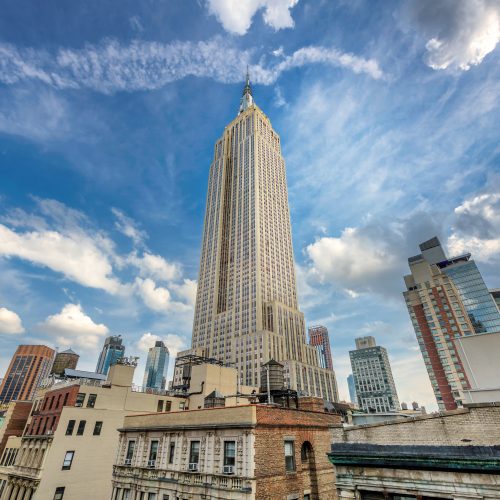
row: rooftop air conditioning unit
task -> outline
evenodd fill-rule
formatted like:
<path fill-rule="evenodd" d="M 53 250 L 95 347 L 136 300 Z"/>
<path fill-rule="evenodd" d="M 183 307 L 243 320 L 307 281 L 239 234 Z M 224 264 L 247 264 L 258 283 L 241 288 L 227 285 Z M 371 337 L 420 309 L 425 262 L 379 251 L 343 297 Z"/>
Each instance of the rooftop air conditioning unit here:
<path fill-rule="evenodd" d="M 224 465 L 223 468 L 223 474 L 234 474 L 234 466 L 232 465 Z"/>
<path fill-rule="evenodd" d="M 156 463 L 156 460 L 148 460 L 148 467 L 150 468 L 154 468 Z"/>
<path fill-rule="evenodd" d="M 131 461 L 133 461 L 129 458 L 126 458 L 124 461 L 124 465 L 131 465 Z"/>
<path fill-rule="evenodd" d="M 198 471 L 198 463 L 189 463 L 189 471 L 194 472 Z"/>

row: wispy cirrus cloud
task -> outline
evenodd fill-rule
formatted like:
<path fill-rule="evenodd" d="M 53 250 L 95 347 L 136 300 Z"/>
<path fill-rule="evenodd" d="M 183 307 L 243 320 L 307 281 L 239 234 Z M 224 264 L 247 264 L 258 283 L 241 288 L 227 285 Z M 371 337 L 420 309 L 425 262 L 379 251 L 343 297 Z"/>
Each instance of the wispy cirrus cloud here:
<path fill-rule="evenodd" d="M 224 83 L 241 82 L 247 63 L 250 67 L 253 82 L 268 85 L 274 83 L 284 71 L 294 68 L 314 64 L 324 64 L 348 69 L 356 73 L 364 73 L 375 79 L 383 78 L 383 73 L 377 61 L 341 51 L 333 47 L 313 46 L 303 47 L 277 61 L 253 63 L 257 49 L 240 50 L 231 41 L 221 37 L 215 37 L 206 41 L 176 41 L 169 43 L 151 42 L 136 40 L 128 44 L 120 44 L 117 40 L 107 39 L 96 45 L 87 44 L 83 49 L 60 48 L 55 54 L 44 50 L 20 48 L 6 43 L 0 44 L 0 82 L 9 85 L 21 82 L 40 82 L 52 87 L 61 89 L 74 88 L 85 88 L 104 93 L 157 89 L 188 76 L 205 77 Z"/>

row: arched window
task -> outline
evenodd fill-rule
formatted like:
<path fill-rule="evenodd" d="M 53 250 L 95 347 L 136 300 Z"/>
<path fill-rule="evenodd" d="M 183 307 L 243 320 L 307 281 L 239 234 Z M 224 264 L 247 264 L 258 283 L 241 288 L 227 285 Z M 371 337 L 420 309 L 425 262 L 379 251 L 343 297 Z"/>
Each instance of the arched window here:
<path fill-rule="evenodd" d="M 306 441 L 302 444 L 301 451 L 301 461 L 304 462 L 308 462 L 310 459 L 312 455 L 312 447 L 310 443 L 311 442 Z"/>

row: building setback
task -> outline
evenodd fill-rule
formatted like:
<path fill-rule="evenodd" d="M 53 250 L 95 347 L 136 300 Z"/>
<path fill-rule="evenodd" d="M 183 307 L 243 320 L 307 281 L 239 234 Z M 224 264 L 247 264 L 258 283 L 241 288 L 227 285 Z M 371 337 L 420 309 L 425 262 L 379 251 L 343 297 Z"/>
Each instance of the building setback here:
<path fill-rule="evenodd" d="M 308 328 L 309 338 L 309 344 L 320 348 L 319 352 L 320 358 L 320 365 L 324 368 L 331 370 L 333 370 L 333 364 L 331 351 L 328 330 L 326 327 L 319 325 Z"/>
<path fill-rule="evenodd" d="M 12 358 L 0 388 L 0 403 L 6 404 L 14 400 L 20 400 L 25 401 L 33 399 L 34 394 L 44 378 L 49 375 L 55 355 L 55 351 L 47 346 L 39 345 L 20 345 Z"/>
<path fill-rule="evenodd" d="M 332 401 L 338 400 L 334 370 L 321 368 L 315 347 L 307 344 L 304 317 L 298 305 L 285 167 L 278 134 L 274 131 L 268 118 L 254 103 L 248 75 L 238 116 L 226 127 L 222 136 L 216 143 L 209 176 L 199 274 L 192 338 L 192 348 L 202 350 L 204 356 L 215 358 L 238 369 L 241 383 L 247 385 L 258 385 L 262 365 L 273 358 L 285 366 L 285 375 L 289 388 Z"/>
<path fill-rule="evenodd" d="M 463 405 L 466 392 L 472 387 L 457 351 L 456 341 L 464 336 L 500 331 L 500 313 L 477 268 L 470 254 L 447 259 L 437 237 L 420 244 L 421 254 L 408 258 L 411 274 L 404 277 L 407 290 L 403 293 L 439 408 L 451 410 Z"/>
<path fill-rule="evenodd" d="M 400 410 L 400 406 L 389 360 L 385 347 L 377 346 L 374 337 L 368 336 L 356 339 L 356 350 L 349 352 L 352 368 L 358 405 L 362 409 L 368 412 L 379 413 L 392 412 Z"/>

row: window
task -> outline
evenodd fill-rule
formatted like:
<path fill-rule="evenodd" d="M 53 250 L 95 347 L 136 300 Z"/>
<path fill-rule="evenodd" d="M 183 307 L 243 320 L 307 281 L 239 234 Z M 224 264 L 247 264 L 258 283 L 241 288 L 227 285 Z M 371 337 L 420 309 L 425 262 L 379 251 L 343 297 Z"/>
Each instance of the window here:
<path fill-rule="evenodd" d="M 62 500 L 64 495 L 65 489 L 65 487 L 57 487 L 55 491 L 55 494 L 53 500 Z"/>
<path fill-rule="evenodd" d="M 96 436 L 100 435 L 101 433 L 103 422 L 101 421 L 96 421 L 95 424 L 93 432 L 93 435 Z"/>
<path fill-rule="evenodd" d="M 65 393 L 64 397 L 63 406 L 66 406 L 68 401 L 69 393 Z"/>
<path fill-rule="evenodd" d="M 74 420 L 69 420 L 67 425 L 66 434 L 67 435 L 72 435 L 75 425 L 76 421 Z"/>
<path fill-rule="evenodd" d="M 76 399 L 75 406 L 81 407 L 81 405 L 82 407 L 85 399 L 86 394 L 84 393 L 78 393 Z"/>
<path fill-rule="evenodd" d="M 304 462 L 308 462 L 311 456 L 312 452 L 312 448 L 311 444 L 307 441 L 305 441 L 302 446 L 301 449 L 301 461 Z"/>
<path fill-rule="evenodd" d="M 157 407 L 157 412 L 162 412 L 163 410 L 163 400 L 158 400 Z"/>
<path fill-rule="evenodd" d="M 199 461 L 200 441 L 191 441 L 190 446 L 190 448 L 189 463 L 199 463 Z"/>
<path fill-rule="evenodd" d="M 122 500 L 129 500 L 130 496 L 130 489 L 124 489 L 123 492 Z"/>
<path fill-rule="evenodd" d="M 89 395 L 87 403 L 87 407 L 94 408 L 97 396 L 96 394 L 89 394 Z"/>
<path fill-rule="evenodd" d="M 165 412 L 170 412 L 171 410 L 171 401 L 165 401 Z"/>
<path fill-rule="evenodd" d="M 224 465 L 226 466 L 231 465 L 229 466 L 234 466 L 235 464 L 235 457 L 236 445 L 235 441 L 225 441 L 224 444 Z"/>
<path fill-rule="evenodd" d="M 130 463 L 132 459 L 134 454 L 135 446 L 135 442 L 136 441 L 132 440 L 128 442 L 128 445 L 126 457 L 126 461 L 130 461 L 129 463 Z"/>
<path fill-rule="evenodd" d="M 73 459 L 75 452 L 73 451 L 67 451 L 65 455 L 63 463 L 62 470 L 69 470 L 71 467 Z"/>
<path fill-rule="evenodd" d="M 150 492 L 149 494 L 148 492 L 148 500 L 156 500 L 156 493 L 154 493 Z"/>
<path fill-rule="evenodd" d="M 153 440 L 150 445 L 149 460 L 148 465 L 154 466 L 157 458 L 158 444 L 159 443 L 157 440 Z"/>
<path fill-rule="evenodd" d="M 287 472 L 291 472 L 295 471 L 295 467 L 294 446 L 294 441 L 289 440 L 291 441 L 286 441 L 284 442 L 285 454 L 285 467 Z"/>
<path fill-rule="evenodd" d="M 86 425 L 86 421 L 84 420 L 80 420 L 77 431 L 76 435 L 78 435 L 80 436 L 84 434 L 85 427 Z"/>
<path fill-rule="evenodd" d="M 169 458 L 168 463 L 171 464 L 172 464 L 174 460 L 175 450 L 175 443 L 170 443 L 169 450 Z"/>

